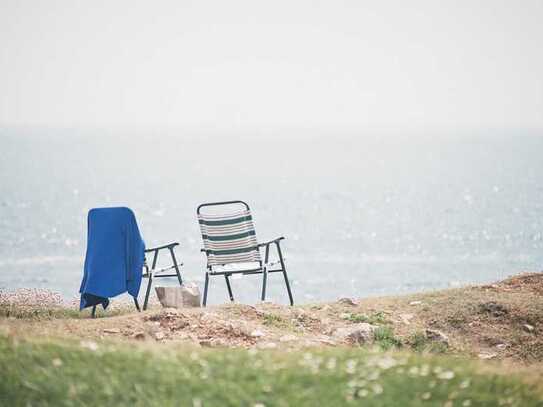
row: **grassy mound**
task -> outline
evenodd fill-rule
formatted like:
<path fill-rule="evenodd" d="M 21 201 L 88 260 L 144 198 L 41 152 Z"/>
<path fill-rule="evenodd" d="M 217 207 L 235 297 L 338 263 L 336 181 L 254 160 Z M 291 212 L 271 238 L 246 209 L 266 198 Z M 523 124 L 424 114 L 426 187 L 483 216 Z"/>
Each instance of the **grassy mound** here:
<path fill-rule="evenodd" d="M 483 371 L 474 362 L 443 356 L 427 356 L 344 347 L 332 348 L 313 348 L 291 352 L 232 349 L 204 349 L 186 346 L 148 349 L 145 343 L 129 345 L 104 341 L 97 343 L 90 340 L 78 341 L 57 339 L 46 342 L 27 341 L 13 336 L 1 336 L 0 341 L 0 405 L 55 405 L 228 406 L 325 406 L 348 405 L 381 406 L 501 406 L 543 406 L 540 389 L 526 383 L 514 375 L 496 374 L 487 368 Z"/>

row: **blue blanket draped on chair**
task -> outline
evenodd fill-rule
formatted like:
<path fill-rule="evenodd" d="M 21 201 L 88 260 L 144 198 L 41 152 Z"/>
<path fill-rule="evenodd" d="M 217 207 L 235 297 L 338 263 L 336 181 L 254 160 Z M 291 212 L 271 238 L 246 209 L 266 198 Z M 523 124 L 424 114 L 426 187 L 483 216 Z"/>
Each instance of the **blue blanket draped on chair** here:
<path fill-rule="evenodd" d="M 127 292 L 137 299 L 141 283 L 145 244 L 141 237 L 134 214 L 129 208 L 118 207 L 116 208 L 99 208 L 91 209 L 88 214 L 88 237 L 83 279 L 80 288 L 81 297 L 80 309 L 101 304 L 105 309 L 109 303 L 109 298 Z"/>

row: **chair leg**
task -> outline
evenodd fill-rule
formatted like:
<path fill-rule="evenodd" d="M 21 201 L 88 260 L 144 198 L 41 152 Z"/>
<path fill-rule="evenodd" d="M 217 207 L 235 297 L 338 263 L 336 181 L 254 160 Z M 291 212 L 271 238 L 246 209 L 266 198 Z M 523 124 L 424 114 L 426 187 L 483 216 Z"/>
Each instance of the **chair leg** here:
<path fill-rule="evenodd" d="M 279 242 L 276 242 L 277 251 L 278 253 L 283 275 L 285 282 L 289 299 L 291 307 L 293 304 L 294 306 L 293 296 L 291 290 L 290 284 L 289 282 L 285 264 Z"/>
<path fill-rule="evenodd" d="M 96 318 L 96 306 L 95 304 L 92 308 L 91 314 L 91 318 Z"/>
<path fill-rule="evenodd" d="M 134 300 L 135 306 L 138 312 L 142 312 L 141 311 L 137 297 L 134 297 Z"/>
<path fill-rule="evenodd" d="M 266 290 L 267 282 L 268 272 L 266 267 L 264 267 L 263 272 L 263 279 L 262 288 L 261 301 L 265 301 L 266 294 Z"/>
<path fill-rule="evenodd" d="M 267 280 L 268 276 L 267 267 L 269 259 L 269 244 L 267 244 L 265 250 L 265 254 L 263 272 L 263 279 L 262 288 L 261 301 L 265 301 L 266 292 Z"/>
<path fill-rule="evenodd" d="M 180 285 L 181 287 L 183 284 L 178 264 L 175 256 L 173 247 L 170 247 L 170 252 L 175 270 L 176 270 L 177 277 Z"/>
<path fill-rule="evenodd" d="M 143 310 L 146 310 L 148 305 L 148 301 L 151 289 L 152 282 L 152 278 L 150 275 L 146 291 L 146 293 L 144 301 Z"/>
<path fill-rule="evenodd" d="M 233 293 L 232 292 L 231 285 L 229 279 L 229 275 L 225 274 L 224 276 L 225 278 L 228 291 L 230 299 L 230 301 L 234 301 Z"/>
<path fill-rule="evenodd" d="M 286 270 L 283 270 L 283 275 L 285 282 L 289 299 L 290 305 L 293 306 L 294 304 L 293 298 L 289 282 Z"/>
<path fill-rule="evenodd" d="M 206 307 L 207 302 L 207 298 L 209 283 L 209 274 L 210 273 L 206 272 L 204 290 L 203 303 L 203 307 Z"/>

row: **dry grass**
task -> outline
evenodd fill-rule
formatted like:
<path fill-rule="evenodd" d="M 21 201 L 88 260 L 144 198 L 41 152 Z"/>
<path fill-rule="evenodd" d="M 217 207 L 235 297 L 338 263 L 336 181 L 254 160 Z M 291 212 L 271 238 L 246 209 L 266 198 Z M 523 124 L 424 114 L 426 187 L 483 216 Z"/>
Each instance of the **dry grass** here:
<path fill-rule="evenodd" d="M 336 346 L 345 344 L 332 335 L 337 328 L 361 322 L 368 322 L 381 327 L 376 339 L 382 347 L 405 347 L 421 352 L 432 352 L 460 354 L 532 365 L 543 363 L 543 273 L 533 273 L 516 276 L 496 284 L 438 291 L 408 296 L 372 298 L 352 302 L 346 301 L 290 307 L 266 303 L 255 306 L 231 304 L 203 309 L 163 310 L 157 307 L 142 313 L 135 313 L 131 305 L 123 304 L 93 320 L 88 318 L 88 313 L 78 313 L 72 305 L 61 304 L 58 296 L 48 293 L 29 290 L 16 294 L 0 293 L 0 329 L 15 337 L 48 337 L 159 343 L 160 347 L 185 343 L 197 346 L 226 347 L 249 347 L 295 349 L 319 346 Z M 425 335 L 426 329 L 440 330 L 448 337 L 448 346 L 430 341 Z"/>

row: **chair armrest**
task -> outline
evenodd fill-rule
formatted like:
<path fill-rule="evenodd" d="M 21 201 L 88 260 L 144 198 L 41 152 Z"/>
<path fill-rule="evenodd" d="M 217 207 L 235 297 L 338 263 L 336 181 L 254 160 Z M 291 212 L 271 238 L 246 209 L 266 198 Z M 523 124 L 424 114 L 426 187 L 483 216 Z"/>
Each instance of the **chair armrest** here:
<path fill-rule="evenodd" d="M 260 243 L 259 243 L 257 247 L 260 247 L 267 246 L 273 243 L 278 243 L 280 241 L 285 239 L 286 238 L 282 236 L 277 238 L 266 242 Z"/>
<path fill-rule="evenodd" d="M 145 253 L 156 251 L 163 249 L 169 249 L 179 245 L 179 243 L 178 242 L 175 242 L 152 248 L 145 249 Z"/>

